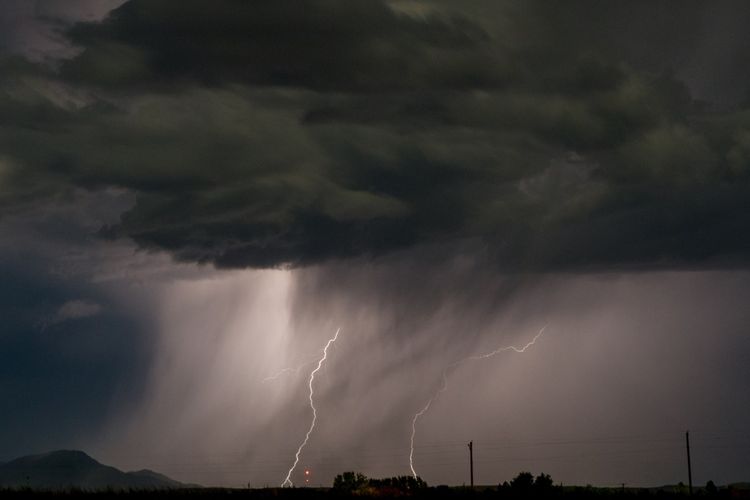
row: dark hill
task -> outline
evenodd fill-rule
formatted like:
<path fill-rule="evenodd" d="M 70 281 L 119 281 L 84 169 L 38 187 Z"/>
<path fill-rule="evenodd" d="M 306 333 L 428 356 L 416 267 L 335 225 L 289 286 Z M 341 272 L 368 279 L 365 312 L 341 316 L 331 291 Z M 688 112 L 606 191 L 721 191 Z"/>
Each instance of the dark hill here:
<path fill-rule="evenodd" d="M 90 490 L 111 489 L 154 489 L 181 488 L 183 484 L 160 474 L 147 470 L 127 473 L 100 463 L 81 451 L 62 450 L 43 454 L 22 457 L 0 465 L 0 486 L 15 488 L 29 487 L 35 489 L 53 489 L 76 488 Z"/>

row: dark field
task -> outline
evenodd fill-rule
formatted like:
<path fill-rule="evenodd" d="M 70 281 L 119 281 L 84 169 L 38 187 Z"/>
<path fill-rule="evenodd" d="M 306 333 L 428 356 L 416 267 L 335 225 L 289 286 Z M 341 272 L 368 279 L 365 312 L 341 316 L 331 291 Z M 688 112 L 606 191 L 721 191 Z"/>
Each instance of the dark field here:
<path fill-rule="evenodd" d="M 474 498 L 478 500 L 487 499 L 529 500 L 534 499 L 599 499 L 618 500 L 695 498 L 700 499 L 750 499 L 750 489 L 729 486 L 709 492 L 704 488 L 695 488 L 692 497 L 684 487 L 666 487 L 661 489 L 572 487 L 554 487 L 546 491 L 510 491 L 501 487 L 479 486 L 473 490 L 467 487 L 436 486 L 407 491 L 389 488 L 344 491 L 331 488 L 289 488 L 245 489 L 207 488 L 164 490 L 130 490 L 88 491 L 73 489 L 57 491 L 44 491 L 24 489 L 0 490 L 0 499 L 35 500 L 43 499 L 60 500 L 80 498 L 87 500 L 137 500 L 146 499 L 169 500 L 264 500 L 268 499 L 317 500 L 352 498 L 421 498 L 444 499 Z"/>

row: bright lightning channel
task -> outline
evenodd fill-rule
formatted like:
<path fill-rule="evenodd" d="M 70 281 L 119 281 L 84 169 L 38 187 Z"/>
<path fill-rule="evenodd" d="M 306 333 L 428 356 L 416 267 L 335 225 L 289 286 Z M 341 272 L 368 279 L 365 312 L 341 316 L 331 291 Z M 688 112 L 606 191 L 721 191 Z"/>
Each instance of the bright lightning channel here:
<path fill-rule="evenodd" d="M 448 373 L 460 365 L 465 362 L 486 359 L 507 351 L 513 351 L 517 353 L 523 353 L 530 347 L 535 344 L 544 332 L 548 325 L 545 325 L 527 344 L 520 348 L 513 346 L 505 346 L 484 354 L 469 356 L 461 359 L 447 366 L 442 373 L 442 385 L 427 402 L 423 408 L 414 415 L 412 422 L 412 429 L 410 441 L 410 448 L 409 461 L 412 474 L 415 479 L 419 477 L 414 467 L 413 459 L 414 451 L 414 443 L 416 432 L 416 426 L 417 422 L 429 409 L 437 397 L 447 389 L 448 385 Z"/>
<path fill-rule="evenodd" d="M 323 350 L 323 355 L 318 361 L 316 368 L 311 371 L 308 384 L 309 390 L 309 403 L 312 410 L 313 416 L 310 426 L 306 434 L 304 439 L 298 448 L 296 453 L 294 462 L 288 472 L 284 481 L 282 482 L 281 487 L 293 487 L 293 483 L 290 478 L 299 461 L 300 454 L 307 443 L 311 434 L 315 427 L 317 418 L 317 411 L 313 401 L 314 394 L 313 383 L 315 378 L 315 374 L 320 370 L 327 357 L 328 349 L 337 339 L 341 329 L 339 328 L 331 339 L 328 340 Z"/>

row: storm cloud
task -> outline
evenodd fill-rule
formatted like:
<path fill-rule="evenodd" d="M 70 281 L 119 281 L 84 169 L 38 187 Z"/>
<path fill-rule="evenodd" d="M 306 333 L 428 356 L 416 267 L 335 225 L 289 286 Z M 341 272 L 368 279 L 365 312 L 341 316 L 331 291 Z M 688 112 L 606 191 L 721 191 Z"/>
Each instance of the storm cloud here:
<path fill-rule="evenodd" d="M 340 326 L 343 331 L 316 383 L 321 421 L 303 455 L 321 485 L 352 467 L 375 477 L 408 473 L 410 420 L 440 385 L 442 370 L 457 360 L 511 344 L 521 345 L 548 324 L 538 350 L 460 367 L 417 430 L 416 468 L 430 484 L 465 482 L 465 442 L 476 440 L 478 481 L 495 484 L 528 467 L 568 483 L 656 485 L 682 480 L 684 427 L 695 433 L 695 481 L 747 480 L 748 354 L 747 338 L 750 242 L 750 114 L 747 97 L 750 9 L 745 1 L 595 1 L 416 0 L 186 1 L 6 0 L 0 10 L 0 347 L 0 388 L 14 410 L 0 412 L 1 460 L 54 447 L 82 448 L 122 468 L 150 467 L 188 482 L 238 486 L 281 483 L 308 422 L 307 373 L 293 368 L 318 356 L 325 340 Z"/>
<path fill-rule="evenodd" d="M 212 263 L 222 267 L 299 267 L 341 258 L 382 255 L 419 244 L 476 242 L 493 254 L 493 263 L 505 270 L 544 271 L 622 268 L 746 266 L 750 253 L 749 214 L 750 115 L 740 102 L 720 111 L 709 111 L 681 53 L 706 41 L 700 4 L 689 4 L 680 16 L 656 15 L 642 28 L 660 52 L 683 66 L 661 64 L 644 45 L 623 44 L 624 12 L 574 2 L 563 9 L 537 2 L 478 4 L 462 13 L 452 6 L 411 2 L 303 2 L 290 6 L 272 2 L 219 1 L 206 10 L 202 3 L 131 0 L 100 21 L 74 23 L 59 31 L 76 50 L 51 68 L 5 56 L 1 78 L 0 201 L 8 211 L 30 199 L 59 195 L 78 186 L 93 190 L 115 186 L 136 193 L 135 204 L 101 235 L 133 239 L 141 248 L 166 250 L 180 260 Z M 632 19 L 641 19 L 642 4 L 636 2 Z"/>

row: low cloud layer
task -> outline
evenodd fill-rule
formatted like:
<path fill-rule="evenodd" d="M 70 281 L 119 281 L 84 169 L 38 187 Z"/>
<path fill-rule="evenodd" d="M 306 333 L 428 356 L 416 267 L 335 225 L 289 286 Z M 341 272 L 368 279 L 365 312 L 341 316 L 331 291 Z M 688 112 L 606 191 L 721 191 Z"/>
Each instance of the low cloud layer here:
<path fill-rule="evenodd" d="M 750 186 L 750 116 L 740 100 L 719 103 L 722 111 L 712 110 L 706 86 L 722 86 L 726 77 L 707 83 L 711 75 L 696 73 L 683 50 L 722 43 L 706 34 L 705 5 L 689 3 L 676 18 L 662 14 L 666 4 L 655 7 L 653 20 L 637 2 L 631 12 L 605 12 L 584 1 L 557 8 L 533 1 L 525 5 L 479 3 L 468 8 L 446 2 L 303 2 L 290 9 L 276 2 L 216 1 L 208 12 L 200 2 L 129 1 L 100 21 L 62 24 L 59 32 L 76 50 L 50 67 L 4 56 L 0 81 L 0 203 L 7 212 L 46 196 L 63 196 L 75 188 L 121 187 L 135 194 L 135 204 L 100 234 L 110 238 L 128 237 L 145 249 L 165 250 L 181 260 L 212 263 L 222 267 L 299 267 L 341 258 L 382 255 L 423 244 L 479 244 L 497 267 L 512 271 L 602 270 L 616 268 L 688 268 L 747 265 Z M 621 30 L 630 17 L 642 25 L 653 50 Z M 731 82 L 733 96 L 748 80 L 741 70 Z M 729 21 L 716 13 L 713 24 Z"/>

